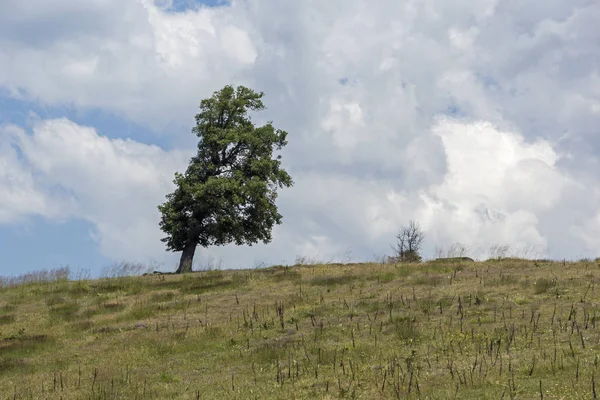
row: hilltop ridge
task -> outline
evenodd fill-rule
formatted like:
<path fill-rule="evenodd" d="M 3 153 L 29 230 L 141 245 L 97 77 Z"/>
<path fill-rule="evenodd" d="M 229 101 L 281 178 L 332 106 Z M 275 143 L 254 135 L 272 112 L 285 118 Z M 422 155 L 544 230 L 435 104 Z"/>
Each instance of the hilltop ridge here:
<path fill-rule="evenodd" d="M 17 398 L 107 399 L 348 398 L 455 398 L 469 399 L 528 398 L 592 398 L 595 394 L 600 332 L 595 323 L 600 315 L 599 263 L 593 260 L 574 263 L 512 259 L 484 262 L 442 261 L 413 264 L 363 264 L 309 265 L 248 270 L 213 270 L 181 275 L 154 275 L 70 281 L 56 275 L 45 281 L 6 285 L 0 289 L 0 394 Z"/>

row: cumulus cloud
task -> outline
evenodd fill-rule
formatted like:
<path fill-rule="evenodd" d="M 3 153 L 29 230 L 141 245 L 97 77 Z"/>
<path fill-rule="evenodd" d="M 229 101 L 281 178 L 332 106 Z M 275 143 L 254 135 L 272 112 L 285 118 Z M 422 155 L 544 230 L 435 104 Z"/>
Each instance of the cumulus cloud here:
<path fill-rule="evenodd" d="M 25 216 L 33 214 L 41 215 L 47 217 L 53 217 L 60 214 L 60 207 L 50 203 L 41 191 L 37 187 L 32 171 L 27 169 L 22 163 L 18 149 L 13 146 L 12 138 L 15 132 L 19 132 L 17 128 L 11 127 L 0 131 L 0 208 L 0 223 L 15 223 Z"/>
<path fill-rule="evenodd" d="M 4 146 L 0 151 L 0 163 L 10 165 L 12 169 L 4 170 L 3 193 L 13 194 L 11 198 L 1 197 L 0 209 L 11 211 L 10 215 L 14 217 L 36 214 L 51 218 L 81 218 L 93 224 L 95 228 L 94 235 L 103 254 L 113 259 L 146 260 L 150 257 L 163 258 L 163 252 L 160 245 L 161 232 L 157 229 L 159 218 L 157 207 L 167 192 L 173 189 L 173 171 L 185 169 L 190 154 L 178 151 L 166 152 L 156 146 L 142 144 L 129 140 L 116 139 L 112 140 L 98 134 L 93 128 L 81 126 L 65 119 L 40 121 L 34 123 L 31 134 L 13 125 L 0 129 L 0 133 L 12 146 Z M 5 182 L 15 182 L 12 187 Z M 15 156 L 18 150 L 20 157 Z"/>
<path fill-rule="evenodd" d="M 574 223 L 552 236 L 539 220 L 544 216 L 571 212 L 568 194 L 578 190 L 589 199 L 595 198 L 592 190 L 584 188 L 557 167 L 557 154 L 546 140 L 527 144 L 519 134 L 500 131 L 489 123 L 442 118 L 432 127 L 432 135 L 440 137 L 447 160 L 447 170 L 440 183 L 415 191 L 396 189 L 385 180 L 372 180 L 335 173 L 304 172 L 296 175 L 296 187 L 281 194 L 280 202 L 286 224 L 276 228 L 273 245 L 236 249 L 231 246 L 202 250 L 201 257 L 223 258 L 231 262 L 290 262 L 297 256 L 326 260 L 342 257 L 350 250 L 358 257 L 369 258 L 386 252 L 388 243 L 408 215 L 421 221 L 432 244 L 449 245 L 456 241 L 462 242 L 483 256 L 491 244 L 506 244 L 513 247 L 534 246 L 546 254 L 551 238 L 557 246 L 564 242 L 562 234 L 572 229 L 579 233 L 573 238 L 593 247 L 591 237 L 598 228 L 593 219 Z M 3 184 L 27 175 L 29 184 L 20 184 L 19 189 L 28 191 L 31 201 L 16 202 L 2 198 L 2 210 L 10 210 L 10 204 L 20 204 L 11 215 L 39 214 L 51 218 L 82 218 L 95 225 L 94 235 L 103 254 L 113 259 L 166 259 L 159 238 L 157 205 L 172 188 L 172 172 L 185 169 L 189 153 L 165 150 L 129 140 L 109 139 L 100 135 L 92 128 L 80 126 L 64 119 L 35 122 L 30 135 L 17 127 L 6 127 L 0 132 L 13 146 L 4 146 L 0 160 L 4 163 L 12 162 L 13 169 L 5 172 Z M 596 218 L 592 207 L 598 203 L 593 200 L 584 214 Z"/>
<path fill-rule="evenodd" d="M 246 32 L 240 28 L 224 9 L 216 8 L 203 8 L 185 13 L 165 12 L 151 1 L 95 1 L 83 3 L 69 0 L 54 2 L 36 1 L 25 6 L 4 1 L 0 6 L 0 85 L 6 87 L 16 96 L 39 100 L 52 104 L 71 104 L 77 107 L 97 107 L 107 109 L 149 125 L 159 130 L 174 121 L 191 120 L 202 95 L 227 83 L 256 57 L 254 48 Z"/>
<path fill-rule="evenodd" d="M 8 2 L 0 3 L 0 86 L 16 97 L 48 104 L 70 104 L 77 108 L 102 108 L 160 131 L 170 123 L 188 129 L 199 100 L 226 84 L 245 84 L 265 92 L 268 110 L 255 121 L 274 120 L 275 125 L 291 132 L 284 159 L 297 184 L 279 197 L 285 225 L 277 228 L 272 246 L 210 248 L 201 254 L 223 257 L 231 266 L 246 266 L 248 259 L 289 260 L 300 254 L 328 259 L 351 248 L 360 258 L 387 252 L 399 225 L 418 218 L 427 230 L 429 249 L 461 240 L 483 255 L 490 244 L 533 245 L 549 256 L 576 257 L 598 253 L 598 181 L 590 171 L 597 170 L 600 82 L 597 70 L 600 34 L 594 25 L 600 15 L 600 6 L 595 0 L 514 2 L 484 1 L 381 1 L 376 7 L 364 0 L 285 2 L 270 0 L 233 1 L 230 5 L 171 12 L 149 0 L 116 1 L 34 0 L 26 6 Z M 14 126 L 1 130 L 13 143 L 0 145 L 3 167 L 0 177 L 0 223 L 33 213 L 52 218 L 68 215 L 93 221 L 102 252 L 114 258 L 159 252 L 156 206 L 170 188 L 173 171 L 183 168 L 192 148 L 170 152 L 145 144 L 104 138 L 92 129 L 63 120 L 40 121 L 29 135 Z M 139 243 L 125 250 L 127 239 Z"/>

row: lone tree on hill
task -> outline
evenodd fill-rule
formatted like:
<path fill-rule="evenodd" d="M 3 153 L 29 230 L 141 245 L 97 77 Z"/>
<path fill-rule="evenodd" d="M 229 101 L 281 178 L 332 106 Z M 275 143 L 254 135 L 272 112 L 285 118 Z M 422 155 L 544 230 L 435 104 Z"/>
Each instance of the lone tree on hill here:
<path fill-rule="evenodd" d="M 273 128 L 271 121 L 257 129 L 247 115 L 248 110 L 259 111 L 265 108 L 261 100 L 263 95 L 241 85 L 235 89 L 228 85 L 200 103 L 200 113 L 196 115 L 196 125 L 192 130 L 199 138 L 197 155 L 192 157 L 185 174 L 175 173 L 174 183 L 178 186 L 158 208 L 162 215 L 160 227 L 167 235 L 163 240 L 170 251 L 182 251 L 177 273 L 191 272 L 196 246 L 225 245 L 230 243 L 251 245 L 260 241 L 268 243 L 272 240 L 271 233 L 274 224 L 281 224 L 281 217 L 276 206 L 277 188 L 291 187 L 293 182 L 290 176 L 281 166 L 281 155 L 273 157 L 274 150 L 281 150 L 286 144 L 287 132 Z"/>
<path fill-rule="evenodd" d="M 419 224 L 412 219 L 407 226 L 403 226 L 397 236 L 397 244 L 391 248 L 395 251 L 395 256 L 394 258 L 396 262 L 420 262 L 421 260 L 420 250 L 422 242 L 424 239 L 424 234 Z"/>

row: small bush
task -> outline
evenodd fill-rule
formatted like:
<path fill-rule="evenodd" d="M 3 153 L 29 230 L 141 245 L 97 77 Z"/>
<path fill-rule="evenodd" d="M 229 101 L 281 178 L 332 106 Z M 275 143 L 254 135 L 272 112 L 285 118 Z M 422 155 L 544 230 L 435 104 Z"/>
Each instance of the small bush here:
<path fill-rule="evenodd" d="M 405 262 L 411 263 L 414 262 L 421 262 L 422 259 L 420 253 L 421 245 L 424 239 L 424 234 L 420 225 L 416 222 L 411 220 L 407 226 L 403 226 L 397 236 L 397 244 L 391 248 L 395 251 L 395 255 L 390 258 L 398 263 Z"/>

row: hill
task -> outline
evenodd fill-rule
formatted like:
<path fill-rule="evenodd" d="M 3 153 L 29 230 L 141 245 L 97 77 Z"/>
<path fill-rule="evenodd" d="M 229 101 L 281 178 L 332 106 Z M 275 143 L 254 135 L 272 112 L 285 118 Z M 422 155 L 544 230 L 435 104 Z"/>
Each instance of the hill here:
<path fill-rule="evenodd" d="M 600 293 L 596 288 L 600 275 L 600 265 L 596 262 L 561 263 L 545 261 L 501 260 L 485 262 L 443 262 L 401 265 L 369 264 L 343 265 L 317 265 L 233 271 L 207 271 L 184 275 L 156 275 L 73 281 L 62 279 L 5 286 L 0 289 L 0 399 L 288 399 L 299 398 L 425 399 L 596 398 L 600 340 L 599 307 Z"/>

